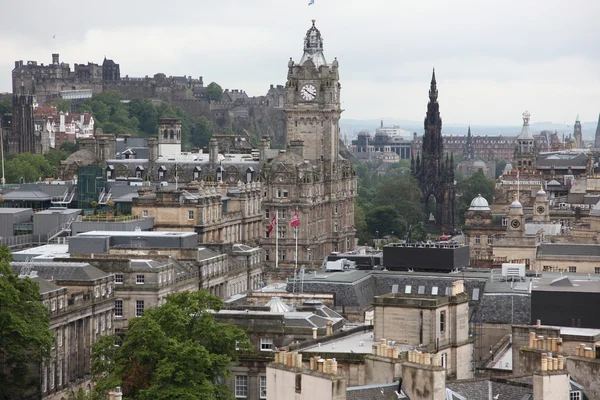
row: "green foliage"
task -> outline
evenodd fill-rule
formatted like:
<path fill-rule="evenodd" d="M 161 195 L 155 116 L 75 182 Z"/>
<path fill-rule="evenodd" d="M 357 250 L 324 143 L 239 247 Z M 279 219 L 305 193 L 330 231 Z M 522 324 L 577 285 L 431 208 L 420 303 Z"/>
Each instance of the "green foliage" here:
<path fill-rule="evenodd" d="M 457 186 L 458 192 L 462 194 L 457 198 L 457 210 L 459 218 L 464 219 L 464 215 L 469 207 L 472 200 L 480 194 L 491 204 L 493 199 L 494 185 L 494 181 L 486 177 L 483 171 L 480 169 L 469 178 L 458 183 Z"/>
<path fill-rule="evenodd" d="M 52 103 L 57 109 L 58 112 L 71 112 L 72 110 L 72 101 L 67 99 L 57 99 L 52 102 Z"/>
<path fill-rule="evenodd" d="M 116 336 L 105 336 L 93 346 L 92 372 L 97 382 L 96 389 L 98 393 L 102 394 L 114 387 L 121 386 L 124 397 L 137 400 L 174 399 L 231 399 L 231 394 L 223 384 L 217 383 L 222 378 L 230 374 L 228 368 L 236 358 L 236 342 L 238 347 L 250 349 L 251 345 L 245 333 L 237 327 L 216 322 L 213 315 L 209 310 L 219 310 L 222 306 L 221 300 L 204 291 L 190 293 L 186 292 L 169 295 L 166 303 L 160 307 L 146 310 L 142 317 L 131 320 L 126 334 L 120 346 L 115 346 Z"/>
<path fill-rule="evenodd" d="M 56 177 L 58 173 L 58 166 L 50 164 L 49 159 L 55 162 L 56 160 L 53 155 L 48 158 L 41 154 L 23 153 L 14 156 L 6 161 L 5 166 L 6 177 L 7 183 L 19 183 L 22 178 L 24 182 L 33 182 L 37 181 L 41 178 Z"/>
<path fill-rule="evenodd" d="M 118 91 L 107 91 L 94 94 L 91 100 L 78 107 L 78 112 L 89 112 L 94 116 L 95 120 L 96 126 L 101 128 L 105 133 L 120 134 L 134 134 L 138 132 L 139 120 L 135 117 L 130 115 L 126 104 L 122 102 L 123 97 Z"/>
<path fill-rule="evenodd" d="M 5 114 L 11 114 L 12 112 L 12 102 L 8 99 L 4 99 L 6 100 L 0 100 L 0 116 L 4 115 Z"/>
<path fill-rule="evenodd" d="M 403 160 L 394 164 L 386 171 L 384 176 L 379 176 L 377 168 L 381 166 L 382 162 L 357 162 L 354 166 L 358 179 L 358 196 L 355 208 L 355 224 L 360 244 L 376 237 L 379 231 L 379 239 L 386 235 L 391 235 L 392 230 L 397 238 L 405 239 L 408 228 L 413 227 L 424 221 L 425 215 L 421 207 L 421 194 L 418 184 L 410 174 L 410 161 Z M 421 237 L 419 229 L 417 227 L 417 234 Z"/>
<path fill-rule="evenodd" d="M 144 99 L 135 99 L 128 104 L 128 108 L 130 116 L 136 118 L 139 122 L 138 128 L 140 132 L 150 136 L 157 134 L 157 128 L 158 112 L 157 110 L 150 100 Z"/>
<path fill-rule="evenodd" d="M 54 338 L 49 328 L 50 318 L 47 308 L 42 304 L 37 283 L 28 278 L 19 278 L 10 267 L 9 263 L 12 259 L 10 249 L 5 246 L 1 246 L 0 251 L 0 352 L 0 389 L 0 399 L 4 400 L 19 398 L 30 389 L 35 389 L 38 385 L 31 377 L 31 362 L 38 363 L 50 355 L 50 351 Z"/>
<path fill-rule="evenodd" d="M 61 163 L 61 161 L 65 160 L 68 156 L 68 153 L 62 150 L 52 149 L 51 148 L 48 152 L 43 155 L 46 160 L 47 160 L 51 167 L 57 171 L 59 171 Z"/>
<path fill-rule="evenodd" d="M 223 94 L 223 90 L 221 86 L 214 82 L 212 82 L 206 87 L 205 91 L 205 95 L 208 100 L 213 101 L 221 101 Z"/>
<path fill-rule="evenodd" d="M 504 168 L 506 167 L 507 163 L 505 160 L 498 160 L 496 161 L 495 176 L 496 178 L 503 174 Z"/>
<path fill-rule="evenodd" d="M 64 151 L 65 152 L 69 155 L 79 150 L 80 149 L 78 144 L 74 142 L 63 142 L 60 146 L 60 150 Z"/>
<path fill-rule="evenodd" d="M 200 148 L 207 146 L 211 137 L 212 137 L 213 131 L 212 124 L 206 117 L 202 116 L 194 119 L 194 123 L 191 131 L 190 140 L 192 147 Z"/>

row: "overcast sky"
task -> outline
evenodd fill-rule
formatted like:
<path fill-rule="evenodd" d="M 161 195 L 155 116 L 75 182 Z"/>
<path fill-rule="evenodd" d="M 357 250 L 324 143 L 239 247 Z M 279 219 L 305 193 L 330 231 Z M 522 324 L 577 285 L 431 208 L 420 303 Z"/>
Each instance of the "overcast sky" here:
<path fill-rule="evenodd" d="M 431 69 L 436 68 L 442 117 L 445 122 L 459 123 L 520 125 L 523 110 L 530 110 L 532 121 L 573 122 L 578 112 L 583 121 L 597 121 L 600 105 L 600 0 L 318 0 L 310 7 L 307 0 L 104 0 L 100 2 L 29 0 L 10 3 L 8 11 L 14 18 L 4 18 L 0 27 L 0 91 L 11 91 L 10 74 L 16 60 L 34 60 L 48 64 L 52 53 L 58 52 L 62 61 L 70 63 L 102 62 L 104 55 L 120 63 L 121 76 L 143 76 L 161 72 L 171 75 L 203 76 L 205 84 L 215 80 L 225 88 L 245 89 L 249 95 L 264 95 L 270 84 L 285 84 L 289 56 L 298 62 L 302 54 L 304 36 L 314 17 L 323 36 L 327 61 L 339 58 L 344 118 L 368 119 L 385 117 L 421 121 L 425 113 Z"/>

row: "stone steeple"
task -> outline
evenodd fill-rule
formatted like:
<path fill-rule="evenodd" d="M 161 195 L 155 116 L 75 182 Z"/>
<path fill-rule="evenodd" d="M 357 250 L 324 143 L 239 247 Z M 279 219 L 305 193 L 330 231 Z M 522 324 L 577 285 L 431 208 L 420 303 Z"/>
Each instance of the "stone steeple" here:
<path fill-rule="evenodd" d="M 417 156 L 412 173 L 418 180 L 423 195 L 422 204 L 425 210 L 431 195 L 436 199 L 436 223 L 446 229 L 454 229 L 455 219 L 454 157 L 443 158 L 444 150 L 442 132 L 442 121 L 439 110 L 437 82 L 433 69 L 429 92 L 429 100 L 424 125 L 424 133 L 421 154 Z"/>
<path fill-rule="evenodd" d="M 470 126 L 468 128 L 468 132 L 466 142 L 466 144 L 463 150 L 463 160 L 474 160 L 474 151 L 472 138 Z"/>
<path fill-rule="evenodd" d="M 594 147 L 596 148 L 600 148 L 600 113 L 599 116 L 597 127 L 595 134 L 595 142 Z"/>
<path fill-rule="evenodd" d="M 574 126 L 574 134 L 573 134 L 575 141 L 576 148 L 583 148 L 582 129 L 579 114 L 577 114 L 576 120 Z"/>

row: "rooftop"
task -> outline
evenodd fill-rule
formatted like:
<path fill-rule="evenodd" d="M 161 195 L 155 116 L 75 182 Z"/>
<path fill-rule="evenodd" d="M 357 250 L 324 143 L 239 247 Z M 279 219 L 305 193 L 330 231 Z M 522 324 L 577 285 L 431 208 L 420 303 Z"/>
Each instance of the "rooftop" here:
<path fill-rule="evenodd" d="M 366 332 L 360 332 L 339 338 L 321 337 L 322 341 L 315 345 L 304 348 L 299 352 L 311 352 L 334 353 L 347 353 L 372 354 L 372 345 L 380 342 L 373 339 L 373 331 L 368 331 Z M 414 349 L 414 346 L 395 343 L 400 352 L 402 352 Z"/>
<path fill-rule="evenodd" d="M 178 232 L 156 231 L 143 231 L 92 231 L 80 233 L 76 236 L 83 237 L 88 237 L 109 236 L 118 237 L 116 236 L 125 237 L 133 237 L 131 236 L 140 237 L 188 237 L 198 235 L 193 232 Z"/>

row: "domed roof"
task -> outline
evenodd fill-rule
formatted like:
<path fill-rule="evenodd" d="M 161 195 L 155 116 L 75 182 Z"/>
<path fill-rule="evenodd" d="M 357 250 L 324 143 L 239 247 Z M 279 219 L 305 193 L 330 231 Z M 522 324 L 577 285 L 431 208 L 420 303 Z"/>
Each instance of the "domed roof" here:
<path fill-rule="evenodd" d="M 300 165 L 304 163 L 304 159 L 297 154 L 292 151 L 288 149 L 287 151 L 283 150 L 280 150 L 280 154 L 277 155 L 271 162 L 272 165 L 276 165 L 278 163 L 292 165 Z"/>
<path fill-rule="evenodd" d="M 473 163 L 473 167 L 481 168 L 485 168 L 486 166 L 486 165 L 483 161 L 479 160 L 478 160 Z"/>
<path fill-rule="evenodd" d="M 510 208 L 522 208 L 522 204 L 517 200 L 515 200 L 511 203 Z"/>
<path fill-rule="evenodd" d="M 270 307 L 270 312 L 279 313 L 289 312 L 290 310 L 289 306 L 288 306 L 278 297 L 272 297 L 270 301 L 265 305 L 269 307 Z"/>
<path fill-rule="evenodd" d="M 469 211 L 490 211 L 489 205 L 487 201 L 480 193 L 476 198 L 473 199 L 468 210 Z"/>
<path fill-rule="evenodd" d="M 67 158 L 64 162 L 67 165 L 71 165 L 76 163 L 79 166 L 86 166 L 98 163 L 98 160 L 94 153 L 86 149 L 82 149 L 73 153 L 69 156 Z"/>
<path fill-rule="evenodd" d="M 544 196 L 544 197 L 546 196 L 546 192 L 543 190 L 544 189 L 540 187 L 540 189 L 536 194 L 536 196 Z"/>

